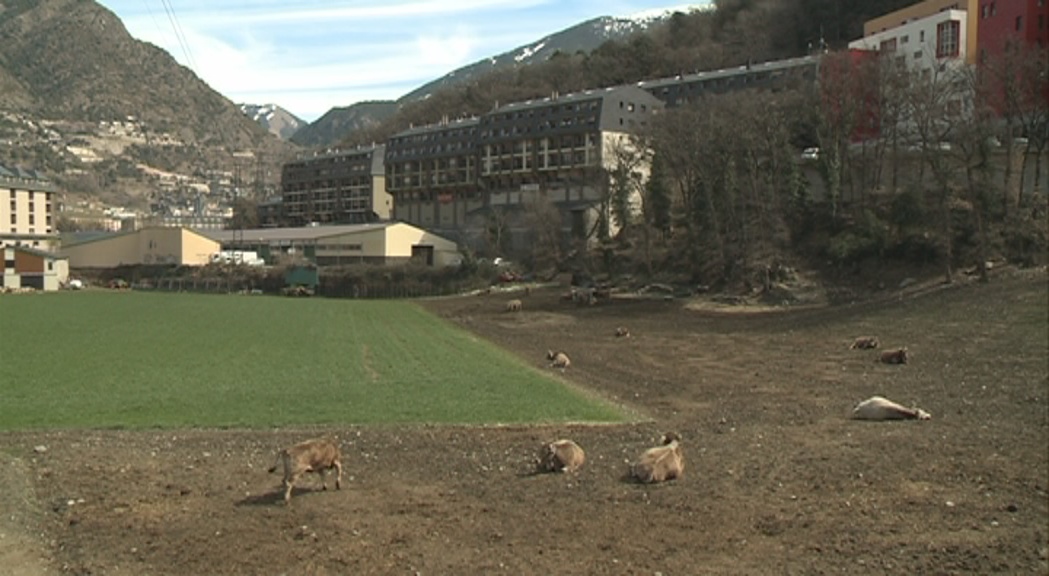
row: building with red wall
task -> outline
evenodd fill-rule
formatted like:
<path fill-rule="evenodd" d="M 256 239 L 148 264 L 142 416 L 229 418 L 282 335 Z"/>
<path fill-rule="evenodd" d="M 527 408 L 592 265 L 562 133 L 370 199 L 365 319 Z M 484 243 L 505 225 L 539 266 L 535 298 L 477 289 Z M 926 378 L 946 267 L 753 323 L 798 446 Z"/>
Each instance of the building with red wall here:
<path fill-rule="evenodd" d="M 980 0 L 977 18 L 977 47 L 981 62 L 989 57 L 1001 54 L 1010 42 L 1014 42 L 1021 46 L 1049 49 L 1049 0 Z"/>

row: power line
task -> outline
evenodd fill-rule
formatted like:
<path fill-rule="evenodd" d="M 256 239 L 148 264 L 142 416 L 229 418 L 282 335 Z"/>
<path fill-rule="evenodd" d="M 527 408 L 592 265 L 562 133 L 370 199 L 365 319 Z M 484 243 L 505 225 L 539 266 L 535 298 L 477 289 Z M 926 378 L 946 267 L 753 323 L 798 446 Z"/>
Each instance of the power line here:
<path fill-rule="evenodd" d="M 199 75 L 195 61 L 192 56 L 188 43 L 182 30 L 174 10 L 169 0 L 161 0 L 177 40 L 186 59 L 187 65 L 190 69 Z"/>

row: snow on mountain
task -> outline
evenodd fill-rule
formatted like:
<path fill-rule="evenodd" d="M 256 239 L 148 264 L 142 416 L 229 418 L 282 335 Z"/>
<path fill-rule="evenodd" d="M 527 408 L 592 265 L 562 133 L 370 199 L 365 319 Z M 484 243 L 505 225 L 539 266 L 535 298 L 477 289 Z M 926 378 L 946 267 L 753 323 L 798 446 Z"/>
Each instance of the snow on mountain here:
<path fill-rule="evenodd" d="M 398 101 L 405 102 L 425 99 L 434 91 L 442 87 L 466 81 L 492 70 L 510 66 L 522 66 L 544 61 L 557 52 L 572 54 L 579 51 L 590 52 L 608 40 L 623 39 L 635 33 L 642 32 L 669 19 L 676 12 L 688 13 L 693 11 L 711 9 L 714 4 L 704 3 L 648 10 L 625 17 L 604 16 L 589 20 L 504 53 L 486 58 L 455 70 L 402 96 Z"/>
<path fill-rule="evenodd" d="M 238 105 L 242 112 L 272 133 L 285 140 L 289 140 L 300 128 L 306 125 L 306 123 L 281 107 L 274 104 L 252 104 L 242 103 Z"/>

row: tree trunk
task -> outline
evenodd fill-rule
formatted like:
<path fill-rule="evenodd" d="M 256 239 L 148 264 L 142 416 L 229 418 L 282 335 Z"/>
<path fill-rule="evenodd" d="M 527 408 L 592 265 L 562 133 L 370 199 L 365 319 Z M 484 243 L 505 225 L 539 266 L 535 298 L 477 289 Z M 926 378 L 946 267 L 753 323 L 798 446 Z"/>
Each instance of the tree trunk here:
<path fill-rule="evenodd" d="M 948 187 L 944 185 L 941 190 L 943 216 L 943 230 L 945 245 L 945 283 L 949 284 L 953 283 L 953 269 L 952 265 L 953 255 L 953 245 L 951 219 L 950 200 L 950 192 Z"/>

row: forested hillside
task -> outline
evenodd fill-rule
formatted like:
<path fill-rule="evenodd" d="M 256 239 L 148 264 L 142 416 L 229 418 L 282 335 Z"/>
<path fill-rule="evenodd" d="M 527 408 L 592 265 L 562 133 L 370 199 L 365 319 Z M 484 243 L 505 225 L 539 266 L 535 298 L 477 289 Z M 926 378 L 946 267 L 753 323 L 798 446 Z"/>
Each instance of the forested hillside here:
<path fill-rule="evenodd" d="M 466 85 L 458 85 L 434 92 L 429 99 L 407 104 L 394 116 L 380 125 L 348 134 L 345 144 L 363 144 L 385 140 L 388 136 L 409 126 L 438 122 L 442 117 L 480 115 L 490 110 L 494 105 L 589 88 L 605 87 L 702 70 L 709 70 L 803 55 L 819 49 L 821 42 L 827 47 L 840 48 L 861 35 L 863 21 L 910 4 L 913 0 L 715 0 L 715 10 L 676 13 L 666 24 L 635 35 L 628 41 L 610 41 L 591 53 L 557 53 L 544 63 L 494 71 Z"/>
<path fill-rule="evenodd" d="M 772 92 L 734 92 L 665 111 L 633 150 L 615 151 L 617 166 L 607 173 L 607 206 L 622 231 L 598 252 L 562 249 L 555 234 L 543 233 L 550 211 L 533 206 L 536 241 L 530 254 L 517 255 L 537 270 L 566 265 L 617 274 L 661 275 L 703 285 L 769 291 L 796 266 L 835 274 L 841 279 L 866 277 L 884 288 L 886 267 L 956 277 L 958 268 L 979 274 L 995 263 L 1044 264 L 1046 257 L 1046 150 L 1049 115 L 1044 74 L 1049 65 L 1045 51 L 1019 50 L 985 63 L 979 72 L 963 68 L 927 76 L 872 60 L 859 65 L 834 50 L 862 35 L 862 21 L 911 3 L 907 0 L 858 1 L 820 0 L 722 0 L 713 11 L 675 15 L 666 26 L 623 42 L 609 42 L 591 54 L 558 54 L 543 64 L 490 74 L 473 83 L 435 93 L 429 100 L 408 106 L 361 141 L 378 141 L 411 124 L 431 123 L 446 115 L 481 115 L 497 104 L 548 95 L 820 52 L 822 73 L 834 73 L 833 80 Z M 640 215 L 627 209 L 630 196 L 641 198 Z M 652 178 L 644 179 L 636 166 L 652 164 Z M 820 150 L 801 159 L 802 148 Z"/>

